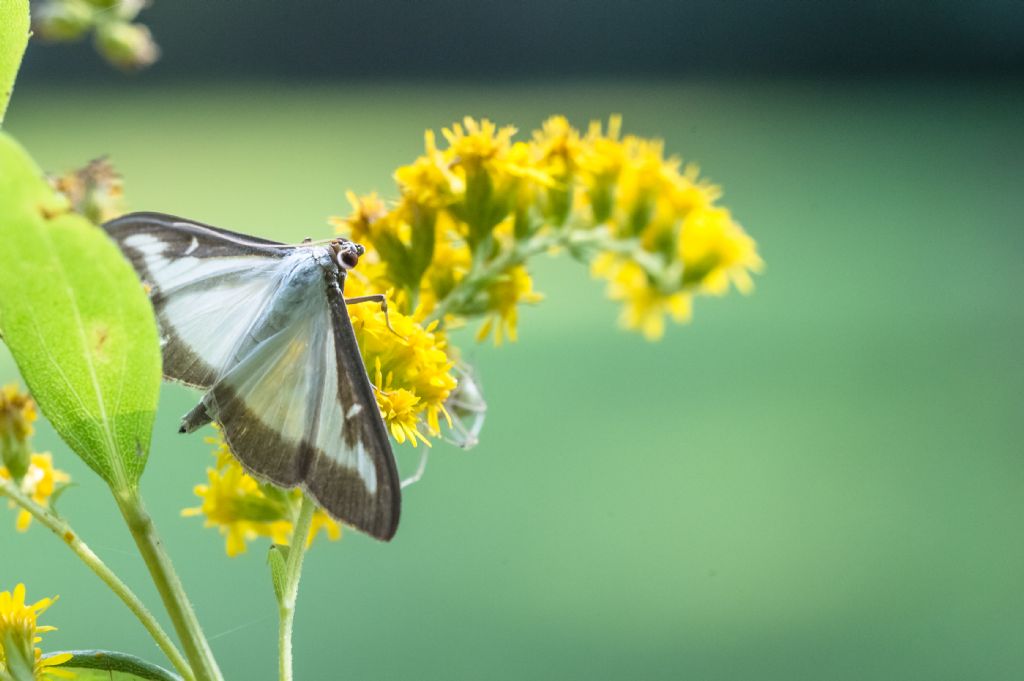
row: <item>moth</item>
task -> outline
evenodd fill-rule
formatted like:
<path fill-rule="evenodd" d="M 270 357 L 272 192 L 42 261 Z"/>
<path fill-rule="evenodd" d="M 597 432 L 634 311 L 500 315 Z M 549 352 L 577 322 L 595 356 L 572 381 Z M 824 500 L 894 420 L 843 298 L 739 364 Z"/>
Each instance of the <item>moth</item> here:
<path fill-rule="evenodd" d="M 356 340 L 346 304 L 375 301 L 387 308 L 383 295 L 344 299 L 345 274 L 356 266 L 364 247 L 340 237 L 325 243 L 282 244 L 159 213 L 132 213 L 106 223 L 103 228 L 117 243 L 148 288 L 160 329 L 165 378 L 206 391 L 198 405 L 182 418 L 180 432 L 189 433 L 213 421 L 219 423 L 226 441 L 244 469 L 283 488 L 302 487 L 333 517 L 385 542 L 394 536 L 400 517 L 401 486 L 392 449 Z"/>

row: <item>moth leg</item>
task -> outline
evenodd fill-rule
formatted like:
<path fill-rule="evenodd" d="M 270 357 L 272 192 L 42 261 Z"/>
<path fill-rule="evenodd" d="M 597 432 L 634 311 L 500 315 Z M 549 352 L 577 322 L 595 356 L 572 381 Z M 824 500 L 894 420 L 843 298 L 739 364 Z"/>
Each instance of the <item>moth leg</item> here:
<path fill-rule="evenodd" d="M 419 481 L 423 477 L 427 463 L 429 451 L 425 446 L 421 454 L 419 464 L 415 473 L 411 476 L 401 481 L 401 488 L 403 489 Z"/>
<path fill-rule="evenodd" d="M 380 309 L 384 314 L 387 328 L 396 336 L 403 340 L 408 340 L 396 331 L 392 326 L 390 322 L 388 308 L 387 299 L 385 294 L 373 294 L 344 299 L 347 306 L 350 305 L 368 302 L 376 302 L 380 304 Z"/>
<path fill-rule="evenodd" d="M 371 387 L 374 391 L 374 392 L 379 394 L 383 396 L 390 396 L 392 393 L 376 386 L 373 382 L 370 383 Z"/>

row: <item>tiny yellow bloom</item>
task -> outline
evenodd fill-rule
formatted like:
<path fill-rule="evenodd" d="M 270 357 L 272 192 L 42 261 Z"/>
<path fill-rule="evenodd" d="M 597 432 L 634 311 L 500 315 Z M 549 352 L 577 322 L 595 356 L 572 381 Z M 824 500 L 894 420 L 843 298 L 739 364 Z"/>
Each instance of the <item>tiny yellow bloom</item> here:
<path fill-rule="evenodd" d="M 640 330 L 647 339 L 652 341 L 660 339 L 664 333 L 666 316 L 670 316 L 677 322 L 689 321 L 692 313 L 692 295 L 687 291 L 662 292 L 654 284 L 640 265 L 633 261 L 608 253 L 597 256 L 592 265 L 592 273 L 608 280 L 608 292 L 610 299 L 625 303 L 619 320 L 624 328 Z"/>
<path fill-rule="evenodd" d="M 452 362 L 447 353 L 446 335 L 438 330 L 437 322 L 425 327 L 409 316 L 391 308 L 388 318 L 394 331 L 388 328 L 384 312 L 376 305 L 366 303 L 348 307 L 357 340 L 369 377 L 374 385 L 381 414 L 389 430 L 400 443 L 409 442 L 414 446 L 440 434 L 439 416 L 444 414 L 444 402 L 457 384 L 452 371 Z M 363 293 L 357 281 L 348 295 Z"/>
<path fill-rule="evenodd" d="M 684 264 L 684 276 L 686 281 L 713 295 L 722 295 L 727 292 L 730 281 L 741 293 L 749 293 L 754 286 L 750 273 L 760 271 L 763 267 L 763 262 L 757 252 L 754 240 L 733 220 L 729 211 L 721 206 L 702 210 L 693 211 L 682 224 L 679 242 L 679 256 Z"/>
<path fill-rule="evenodd" d="M 503 154 L 509 150 L 512 136 L 517 132 L 513 126 L 497 127 L 495 123 L 487 119 L 476 120 L 468 116 L 463 119 L 463 124 L 456 123 L 450 128 L 443 128 L 442 133 L 449 144 L 448 156 L 453 164 L 476 168 L 482 164 L 500 159 Z"/>
<path fill-rule="evenodd" d="M 55 655 L 43 660 L 39 649 L 34 645 L 42 640 L 39 634 L 56 630 L 51 626 L 38 626 L 38 617 L 56 601 L 57 597 L 42 599 L 30 605 L 25 602 L 25 588 L 23 584 L 19 584 L 11 591 L 0 592 L 0 670 L 7 672 L 17 665 L 31 665 L 34 678 L 41 680 L 53 678 L 75 678 L 69 671 L 54 668 L 72 659 L 70 654 Z"/>
<path fill-rule="evenodd" d="M 65 472 L 53 466 L 52 455 L 48 453 L 33 453 L 30 458 L 30 464 L 26 473 L 20 481 L 19 486 L 22 492 L 42 507 L 49 507 L 51 498 L 60 487 L 70 482 L 70 476 Z M 20 532 L 26 532 L 32 521 L 32 516 L 26 509 L 21 509 L 16 520 L 16 529 Z M 12 476 L 6 467 L 0 467 L 0 479 L 7 480 L 12 480 Z M 10 507 L 14 508 L 14 502 L 9 502 Z"/>
<path fill-rule="evenodd" d="M 505 337 L 514 343 L 517 339 L 518 308 L 520 304 L 530 304 L 538 302 L 543 299 L 543 295 L 534 291 L 532 279 L 523 265 L 517 265 L 500 276 L 487 290 L 487 316 L 477 333 L 477 341 L 483 341 L 493 333 L 495 345 L 501 345 Z"/>
<path fill-rule="evenodd" d="M 464 192 L 465 188 L 461 178 L 448 167 L 448 163 L 436 146 L 434 132 L 428 129 L 425 133 L 425 155 L 418 158 L 411 164 L 401 167 L 395 172 L 394 177 L 403 195 L 425 206 L 436 208 L 442 208 L 449 205 L 456 200 L 456 196 Z"/>

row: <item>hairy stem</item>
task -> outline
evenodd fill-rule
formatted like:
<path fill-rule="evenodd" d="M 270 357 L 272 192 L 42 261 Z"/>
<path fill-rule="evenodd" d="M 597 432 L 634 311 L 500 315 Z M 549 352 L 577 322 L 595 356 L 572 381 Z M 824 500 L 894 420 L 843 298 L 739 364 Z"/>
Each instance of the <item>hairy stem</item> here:
<path fill-rule="evenodd" d="M 284 586 L 279 605 L 280 622 L 279 631 L 279 671 L 280 681 L 292 681 L 293 675 L 292 638 L 293 634 L 295 610 L 305 551 L 313 516 L 317 505 L 304 493 L 298 517 L 294 527 L 286 565 Z"/>
<path fill-rule="evenodd" d="M 4 481 L 0 489 L 0 494 L 8 497 L 56 535 L 114 592 L 137 618 L 166 656 L 170 662 L 186 681 L 193 681 L 194 677 L 187 661 L 152 614 L 133 591 L 105 564 L 79 536 L 66 521 L 55 515 L 51 510 L 41 506 L 26 495 L 10 481 Z"/>
<path fill-rule="evenodd" d="M 151 517 L 145 509 L 136 487 L 122 491 L 114 491 L 117 503 L 163 601 L 168 614 L 180 639 L 197 681 L 222 681 L 222 676 L 190 602 L 157 533 Z"/>

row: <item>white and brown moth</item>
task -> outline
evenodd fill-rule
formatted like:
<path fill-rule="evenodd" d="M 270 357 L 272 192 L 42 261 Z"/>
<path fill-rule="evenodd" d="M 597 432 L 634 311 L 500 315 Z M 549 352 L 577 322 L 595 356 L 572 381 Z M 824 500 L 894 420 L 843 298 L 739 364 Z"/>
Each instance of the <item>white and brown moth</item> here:
<path fill-rule="evenodd" d="M 323 244 L 288 245 L 240 234 L 164 214 L 133 212 L 103 225 L 131 262 L 149 290 L 160 328 L 164 377 L 206 391 L 200 403 L 182 419 L 181 432 L 191 432 L 212 421 L 218 422 L 233 453 L 248 471 L 281 487 L 302 487 L 332 516 L 383 541 L 394 537 L 400 514 L 400 483 L 391 445 L 357 345 L 343 292 L 346 272 L 356 266 L 363 247 L 340 237 Z M 348 304 L 373 300 L 383 303 L 383 295 L 349 299 Z"/>

